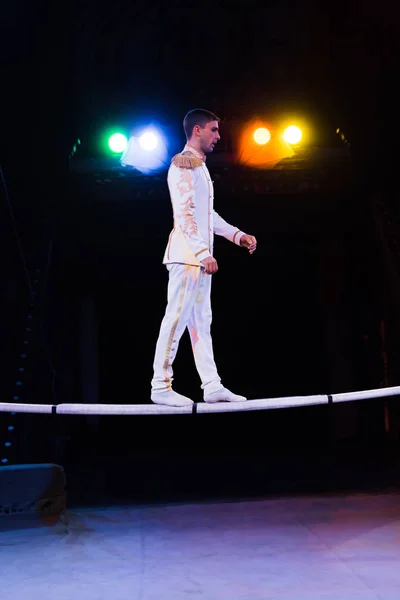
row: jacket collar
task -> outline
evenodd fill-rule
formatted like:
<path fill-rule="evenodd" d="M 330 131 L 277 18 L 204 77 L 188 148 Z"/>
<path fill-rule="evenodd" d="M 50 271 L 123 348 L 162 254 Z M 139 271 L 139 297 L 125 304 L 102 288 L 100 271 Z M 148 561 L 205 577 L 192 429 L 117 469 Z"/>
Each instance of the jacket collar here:
<path fill-rule="evenodd" d="M 204 162 L 206 161 L 206 156 L 203 154 L 194 149 L 193 147 L 188 144 L 186 144 L 184 148 L 183 152 L 187 151 L 190 152 L 200 159 Z"/>

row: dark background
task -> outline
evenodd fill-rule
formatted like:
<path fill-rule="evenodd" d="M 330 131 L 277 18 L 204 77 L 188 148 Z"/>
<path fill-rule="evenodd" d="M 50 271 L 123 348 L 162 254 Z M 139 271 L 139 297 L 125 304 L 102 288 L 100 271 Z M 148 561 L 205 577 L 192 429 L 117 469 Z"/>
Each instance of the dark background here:
<path fill-rule="evenodd" d="M 1 206 L 2 306 L 2 400 L 33 403 L 92 402 L 123 404 L 148 403 L 154 348 L 164 308 L 167 277 L 161 261 L 172 220 L 165 178 L 108 180 L 104 174 L 74 174 L 74 160 L 96 156 L 98 132 L 117 122 L 156 117 L 169 132 L 177 151 L 184 142 L 180 124 L 187 110 L 200 105 L 222 116 L 221 132 L 229 139 L 229 123 L 260 115 L 299 113 L 312 117 L 315 131 L 313 145 L 318 149 L 344 146 L 335 133 L 337 126 L 344 132 L 351 161 L 331 167 L 315 163 L 308 165 L 309 188 L 273 183 L 266 194 L 254 191 L 254 171 L 225 171 L 210 157 L 209 168 L 216 176 L 216 208 L 226 219 L 259 239 L 254 257 L 218 238 L 215 248 L 220 270 L 213 283 L 213 336 L 218 366 L 226 386 L 251 398 L 334 393 L 398 385 L 397 163 L 398 49 L 397 13 L 392 3 L 320 2 L 313 0 L 269 2 L 262 8 L 256 2 L 136 3 L 117 0 L 112 3 L 79 2 L 63 6 L 23 2 L 5 7 L 2 22 L 1 164 L 4 181 Z M 247 414 L 188 417 L 103 417 L 98 419 L 15 416 L 12 445 L 4 451 L 3 440 L 9 440 L 10 414 L 0 414 L 0 442 L 7 463 L 57 461 L 64 465 L 76 499 L 92 491 L 91 500 L 131 494 L 152 499 L 187 494 L 261 493 L 308 487 L 397 483 L 398 412 L 395 398 L 385 406 L 384 400 Z M 201 391 L 186 337 L 176 360 L 176 389 L 201 401 Z M 83 142 L 73 160 L 68 157 L 77 138 Z"/>

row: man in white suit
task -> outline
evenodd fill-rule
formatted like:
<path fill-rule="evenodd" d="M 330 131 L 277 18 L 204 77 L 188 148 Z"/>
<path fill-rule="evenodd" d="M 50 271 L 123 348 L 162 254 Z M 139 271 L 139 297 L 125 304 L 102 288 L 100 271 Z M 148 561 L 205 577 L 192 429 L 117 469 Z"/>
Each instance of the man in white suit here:
<path fill-rule="evenodd" d="M 212 180 L 205 163 L 207 154 L 212 152 L 216 144 L 220 140 L 219 119 L 214 113 L 201 109 L 195 109 L 186 114 L 183 125 L 187 140 L 184 150 L 173 158 L 168 173 L 168 182 L 174 217 L 174 226 L 169 238 L 163 261 L 169 271 L 168 302 L 157 342 L 153 367 L 154 373 L 151 385 L 151 399 L 154 403 L 175 406 L 191 405 L 194 401 L 172 390 L 173 371 L 172 366 L 182 334 L 188 328 L 191 340 L 195 364 L 201 380 L 205 402 L 211 403 L 223 401 L 233 402 L 246 401 L 245 397 L 234 394 L 222 385 L 214 360 L 210 328 L 212 319 L 210 295 L 212 275 L 218 271 L 217 261 L 213 256 L 213 234 L 221 235 L 239 246 L 247 248 L 251 254 L 256 250 L 257 243 L 255 237 L 247 234 L 229 224 L 213 210 L 214 193 Z"/>

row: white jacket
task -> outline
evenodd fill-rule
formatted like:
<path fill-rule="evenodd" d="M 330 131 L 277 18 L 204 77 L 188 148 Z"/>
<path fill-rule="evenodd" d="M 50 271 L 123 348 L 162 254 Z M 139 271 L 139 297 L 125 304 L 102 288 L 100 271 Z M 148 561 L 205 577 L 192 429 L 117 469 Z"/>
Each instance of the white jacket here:
<path fill-rule="evenodd" d="M 186 145 L 183 152 L 173 158 L 168 174 L 168 182 L 174 217 L 174 227 L 170 234 L 163 260 L 163 264 L 178 263 L 201 266 L 200 261 L 213 255 L 214 233 L 221 236 L 239 245 L 241 237 L 246 234 L 229 224 L 213 210 L 214 195 L 213 184 L 208 170 L 205 164 L 203 156 L 190 146 Z"/>

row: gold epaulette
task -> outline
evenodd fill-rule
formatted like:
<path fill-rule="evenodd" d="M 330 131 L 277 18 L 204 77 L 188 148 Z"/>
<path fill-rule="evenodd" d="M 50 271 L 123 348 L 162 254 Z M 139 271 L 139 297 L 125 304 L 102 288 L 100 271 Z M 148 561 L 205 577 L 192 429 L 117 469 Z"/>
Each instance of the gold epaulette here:
<path fill-rule="evenodd" d="M 189 169 L 201 167 L 203 165 L 203 161 L 192 154 L 187 152 L 181 153 L 175 155 L 172 159 L 171 163 L 177 167 Z"/>

